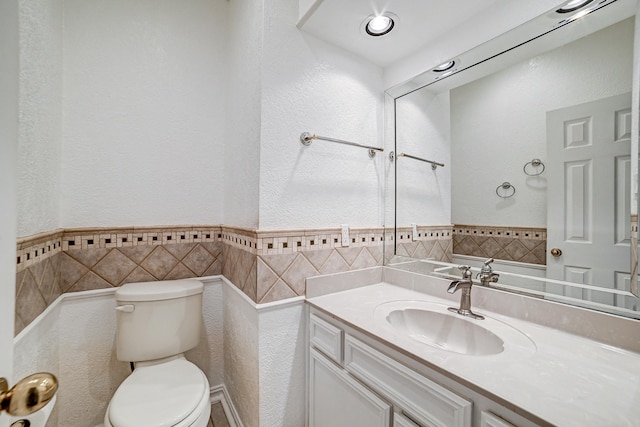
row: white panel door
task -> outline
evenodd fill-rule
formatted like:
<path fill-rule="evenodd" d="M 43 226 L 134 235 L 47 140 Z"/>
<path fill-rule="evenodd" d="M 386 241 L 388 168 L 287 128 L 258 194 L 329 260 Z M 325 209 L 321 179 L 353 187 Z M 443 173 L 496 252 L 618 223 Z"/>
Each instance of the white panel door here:
<path fill-rule="evenodd" d="M 630 147 L 631 125 L 631 94 L 624 94 L 553 111 L 547 113 L 548 206 L 547 211 L 548 229 L 547 252 L 547 274 L 549 278 L 611 288 L 615 288 L 621 274 L 629 274 L 630 266 Z M 610 294 L 578 288 L 552 288 L 547 290 L 570 296 L 607 304 L 620 303 Z M 551 254 L 553 247 L 562 250 L 562 255 L 556 257 Z"/>
<path fill-rule="evenodd" d="M 314 349 L 310 349 L 309 382 L 309 427 L 389 427 L 391 423 L 392 410 L 390 405 L 323 356 Z"/>

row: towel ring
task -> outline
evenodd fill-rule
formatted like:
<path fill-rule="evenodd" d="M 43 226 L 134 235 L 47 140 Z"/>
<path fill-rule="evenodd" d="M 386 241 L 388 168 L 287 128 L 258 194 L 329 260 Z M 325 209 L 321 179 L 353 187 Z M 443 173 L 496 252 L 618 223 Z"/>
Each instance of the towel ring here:
<path fill-rule="evenodd" d="M 509 198 L 516 194 L 516 189 L 511 183 L 507 182 L 504 182 L 496 188 L 496 193 L 499 197 L 504 198 Z M 502 188 L 502 192 L 503 194 L 502 195 L 500 191 Z"/>
<path fill-rule="evenodd" d="M 525 174 L 529 176 L 537 176 L 541 175 L 544 171 L 545 170 L 545 166 L 543 162 L 539 159 L 535 158 L 533 160 L 525 164 L 523 168 Z M 541 166 L 542 167 L 540 171 L 535 173 L 535 169 L 540 167 Z M 530 167 L 528 169 L 528 166 L 532 166 Z"/>

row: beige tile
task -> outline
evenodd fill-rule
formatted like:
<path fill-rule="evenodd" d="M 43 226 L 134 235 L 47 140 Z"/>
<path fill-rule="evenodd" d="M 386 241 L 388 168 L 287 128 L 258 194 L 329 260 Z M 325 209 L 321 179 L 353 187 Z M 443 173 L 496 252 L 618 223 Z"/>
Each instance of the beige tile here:
<path fill-rule="evenodd" d="M 154 250 L 140 265 L 142 267 L 148 272 L 152 274 L 156 279 L 161 280 L 178 264 L 178 260 L 165 249 L 161 246 L 156 246 Z"/>
<path fill-rule="evenodd" d="M 60 260 L 60 277 L 61 281 L 60 283 L 62 291 L 65 292 L 79 280 L 83 276 L 89 271 L 89 269 L 71 257 L 66 253 L 62 253 Z"/>
<path fill-rule="evenodd" d="M 510 244 L 505 247 L 505 251 L 511 255 L 512 259 L 518 260 L 525 256 L 529 252 L 519 239 L 514 239 Z"/>
<path fill-rule="evenodd" d="M 261 300 L 268 291 L 275 283 L 279 278 L 277 274 L 263 261 L 260 255 L 257 260 L 257 299 Z"/>
<path fill-rule="evenodd" d="M 67 254 L 74 258 L 77 261 L 89 268 L 93 267 L 94 265 L 110 252 L 111 249 L 103 248 L 86 248 L 88 249 L 76 250 L 67 252 Z"/>
<path fill-rule="evenodd" d="M 259 302 L 264 303 L 272 302 L 290 298 L 296 297 L 295 292 L 286 285 L 284 281 L 278 280 L 274 285 L 265 295 Z"/>
<path fill-rule="evenodd" d="M 117 249 L 113 249 L 93 267 L 92 271 L 96 273 L 106 280 L 113 286 L 118 286 L 137 266 L 135 263 Z"/>
<path fill-rule="evenodd" d="M 188 267 L 191 271 L 195 272 L 197 276 L 201 276 L 207 269 L 212 263 L 216 258 L 209 252 L 200 245 L 198 244 L 186 255 L 182 261 L 182 263 Z"/>
<path fill-rule="evenodd" d="M 165 249 L 174 256 L 178 259 L 181 260 L 191 251 L 196 247 L 200 245 L 196 243 L 177 243 L 179 244 L 164 245 Z"/>
<path fill-rule="evenodd" d="M 328 250 L 306 251 L 301 252 L 311 264 L 318 270 L 319 270 L 329 257 L 334 251 L 333 249 L 326 249 Z"/>
<path fill-rule="evenodd" d="M 222 263 L 220 260 L 216 259 L 208 268 L 202 275 L 203 276 L 208 276 L 221 275 L 222 273 Z"/>
<path fill-rule="evenodd" d="M 85 275 L 69 289 L 65 292 L 77 292 L 90 290 L 103 289 L 112 287 L 111 284 L 93 272 L 89 272 Z"/>
<path fill-rule="evenodd" d="M 356 259 L 351 266 L 352 271 L 353 270 L 367 268 L 377 266 L 378 264 L 377 262 L 366 249 L 363 248 L 359 255 Z"/>
<path fill-rule="evenodd" d="M 213 255 L 214 257 L 219 258 L 222 254 L 222 248 L 223 244 L 220 242 L 204 242 L 200 244 L 203 247 Z"/>
<path fill-rule="evenodd" d="M 137 266 L 123 281 L 122 284 L 129 283 L 135 283 L 153 281 L 157 280 L 153 276 L 141 267 Z"/>
<path fill-rule="evenodd" d="M 298 254 L 296 253 L 291 253 L 289 254 L 265 255 L 262 256 L 263 261 L 279 276 L 280 276 L 287 270 Z"/>
<path fill-rule="evenodd" d="M 254 261 L 251 265 L 248 270 L 248 274 L 242 286 L 243 291 L 255 302 L 258 302 L 257 297 L 257 259 L 254 257 Z"/>
<path fill-rule="evenodd" d="M 354 264 L 353 263 L 359 255 L 362 249 L 363 248 L 357 247 L 349 247 L 347 248 L 338 248 L 336 249 L 339 254 L 344 258 L 348 265 Z"/>
<path fill-rule="evenodd" d="M 41 294 L 34 278 L 30 271 L 27 271 L 19 291 L 16 296 L 15 307 L 16 313 L 21 319 L 24 325 L 26 326 L 32 322 L 38 315 L 44 311 L 47 306 L 46 302 Z"/>
<path fill-rule="evenodd" d="M 41 260 L 36 262 L 33 264 L 28 268 L 33 276 L 33 277 L 38 285 L 41 283 L 44 272 L 46 265 L 47 260 L 45 259 L 41 259 Z"/>
<path fill-rule="evenodd" d="M 322 274 L 328 274 L 333 273 L 344 272 L 349 270 L 349 266 L 341 255 L 340 256 L 335 250 L 328 258 L 319 271 Z"/>
<path fill-rule="evenodd" d="M 55 263 L 48 259 L 44 262 L 45 266 L 45 269 L 43 273 L 42 280 L 39 286 L 42 295 L 48 305 L 52 303 L 57 298 L 62 294 L 62 290 L 60 287 L 59 281 L 54 268 Z"/>
<path fill-rule="evenodd" d="M 319 275 L 319 273 L 307 259 L 301 254 L 300 254 L 291 265 L 289 269 L 282 275 L 282 278 L 291 289 L 298 295 L 305 295 L 306 291 L 306 286 L 305 279 L 308 277 Z"/>
<path fill-rule="evenodd" d="M 188 278 L 197 277 L 197 275 L 183 264 L 182 263 L 178 263 L 165 277 L 163 280 L 176 280 Z"/>
<path fill-rule="evenodd" d="M 118 248 L 124 255 L 128 257 L 137 264 L 140 264 L 155 248 L 154 246 L 146 245 L 138 245 L 140 246 L 126 247 Z"/>

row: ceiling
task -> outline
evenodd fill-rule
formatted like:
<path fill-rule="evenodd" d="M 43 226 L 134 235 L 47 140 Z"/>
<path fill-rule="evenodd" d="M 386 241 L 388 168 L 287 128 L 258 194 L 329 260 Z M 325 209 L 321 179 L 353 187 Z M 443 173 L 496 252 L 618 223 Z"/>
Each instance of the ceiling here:
<path fill-rule="evenodd" d="M 383 68 L 388 66 L 437 40 L 442 40 L 458 31 L 473 32 L 475 28 L 485 27 L 493 25 L 487 17 L 504 22 L 505 13 L 512 14 L 516 13 L 529 3 L 541 3 L 536 7 L 548 7 L 549 1 L 510 0 L 326 0 L 307 0 L 306 2 L 300 1 L 301 8 L 308 8 L 308 13 L 301 9 L 301 18 L 298 24 L 299 28 L 319 38 L 353 53 Z M 379 14 L 383 12 L 390 12 L 397 16 L 395 27 L 390 33 L 380 37 L 371 37 L 363 31 L 363 24 L 368 16 Z M 537 16 L 539 9 L 532 17 Z"/>
<path fill-rule="evenodd" d="M 379 66 L 385 67 L 414 52 L 431 41 L 439 38 L 464 24 L 468 27 L 473 24 L 473 18 L 481 15 L 491 9 L 498 10 L 514 3 L 522 3 L 523 0 L 347 0 L 316 0 L 311 8 L 312 12 L 303 17 L 298 25 L 303 30 L 366 59 Z M 363 23 L 368 16 L 379 14 L 383 12 L 391 12 L 397 16 L 394 29 L 389 33 L 380 37 L 369 37 L 362 29 Z"/>

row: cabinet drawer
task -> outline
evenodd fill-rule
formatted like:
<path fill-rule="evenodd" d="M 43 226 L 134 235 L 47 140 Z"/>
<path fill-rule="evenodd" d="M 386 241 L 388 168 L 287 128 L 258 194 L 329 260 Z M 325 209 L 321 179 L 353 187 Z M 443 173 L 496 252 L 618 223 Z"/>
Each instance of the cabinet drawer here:
<path fill-rule="evenodd" d="M 343 353 L 342 344 L 343 331 L 339 328 L 334 326 L 311 313 L 309 326 L 310 330 L 309 337 L 311 345 L 341 365 Z"/>
<path fill-rule="evenodd" d="M 481 427 L 515 427 L 514 425 L 497 416 L 490 412 L 482 411 L 481 416 Z"/>
<path fill-rule="evenodd" d="M 347 334 L 345 338 L 345 349 L 344 360 L 346 370 L 377 391 L 384 397 L 400 407 L 419 423 L 432 426 L 453 427 L 470 427 L 472 420 L 472 402 L 456 394 L 386 356 Z"/>

